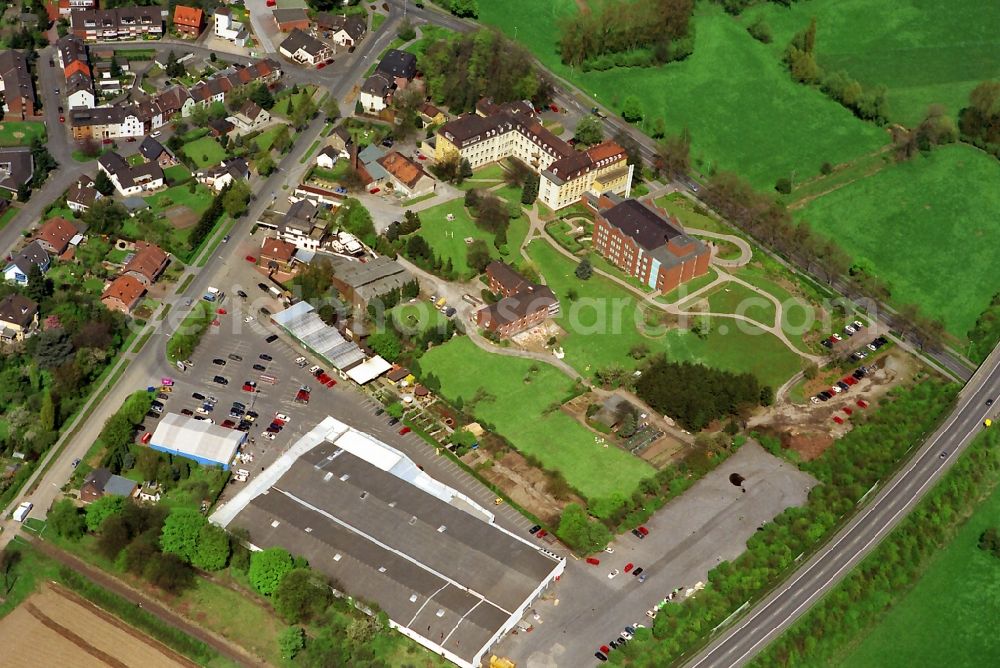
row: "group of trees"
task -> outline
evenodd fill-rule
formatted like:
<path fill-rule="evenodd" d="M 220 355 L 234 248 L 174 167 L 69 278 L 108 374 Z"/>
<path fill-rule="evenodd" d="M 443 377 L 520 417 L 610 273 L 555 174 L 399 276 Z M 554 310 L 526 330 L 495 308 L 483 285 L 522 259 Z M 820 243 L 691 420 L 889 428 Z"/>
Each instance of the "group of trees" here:
<path fill-rule="evenodd" d="M 987 81 L 978 85 L 971 92 L 969 98 L 969 105 L 961 110 L 959 117 L 959 127 L 963 141 L 967 141 L 987 151 L 1000 159 L 1000 81 Z"/>
<path fill-rule="evenodd" d="M 135 426 L 141 423 L 152 402 L 152 398 L 147 391 L 138 391 L 128 397 L 121 408 L 107 419 L 99 435 L 99 441 L 107 451 L 101 464 L 116 474 L 133 467 L 135 460 L 131 453 L 131 446 L 135 437 Z"/>
<path fill-rule="evenodd" d="M 642 3 L 629 0 L 609 0 L 588 11 L 576 12 L 564 19 L 560 27 L 559 47 L 562 60 L 565 64 L 593 69 L 606 69 L 617 66 L 648 66 L 682 59 L 693 52 L 693 24 L 691 20 L 694 6 L 693 0 L 648 0 Z"/>
<path fill-rule="evenodd" d="M 765 391 L 755 376 L 749 373 L 737 374 L 687 362 L 671 362 L 661 359 L 651 364 L 636 381 L 636 393 L 657 411 L 672 417 L 694 432 L 700 431 L 714 420 L 737 414 L 742 410 L 759 405 L 772 394 Z"/>
<path fill-rule="evenodd" d="M 31 180 L 19 185 L 16 198 L 20 201 L 25 201 L 30 198 L 32 189 L 41 186 L 46 180 L 50 172 L 59 167 L 58 163 L 49 152 L 44 141 L 41 137 L 36 136 L 31 139 L 30 148 L 33 160 L 33 174 Z"/>
<path fill-rule="evenodd" d="M 509 203 L 504 199 L 485 191 L 471 189 L 466 191 L 464 203 L 472 215 L 477 227 L 494 236 L 494 247 L 499 250 L 505 248 L 510 219 L 520 215 L 522 209 L 518 203 Z"/>
<path fill-rule="evenodd" d="M 982 312 L 968 336 L 970 343 L 969 358 L 978 364 L 984 361 L 1000 339 L 1000 293 L 996 293 L 986 309 Z"/>
<path fill-rule="evenodd" d="M 1000 558 L 1000 530 L 995 526 L 991 526 L 984 530 L 981 534 L 978 541 L 978 547 L 982 550 L 989 552 L 995 557 Z"/>
<path fill-rule="evenodd" d="M 843 71 L 827 73 L 817 64 L 815 53 L 817 25 L 814 17 L 808 26 L 794 36 L 784 53 L 784 61 L 794 79 L 799 82 L 811 85 L 818 85 L 823 92 L 850 110 L 861 119 L 883 124 L 887 122 L 889 115 L 887 89 L 882 85 L 871 88 L 867 88 Z"/>
<path fill-rule="evenodd" d="M 234 184 L 230 183 L 225 186 L 213 199 L 210 205 L 202 214 L 189 235 L 188 244 L 190 249 L 196 249 L 211 232 L 226 209 L 225 201 Z M 245 191 L 245 199 L 249 200 L 249 190 L 248 187 Z M 230 203 L 235 210 L 239 207 L 234 203 Z"/>
<path fill-rule="evenodd" d="M 480 29 L 470 33 L 455 34 L 430 44 L 418 58 L 419 68 L 424 74 L 428 93 L 437 104 L 444 104 L 455 113 L 470 111 L 481 97 L 491 97 L 496 104 L 529 99 L 537 106 L 547 105 L 551 100 L 554 88 L 547 75 L 536 68 L 531 54 L 523 47 L 513 42 L 494 29 Z"/>
<path fill-rule="evenodd" d="M 436 4 L 447 10 L 458 17 L 469 18 L 478 18 L 478 0 L 432 0 Z"/>
<path fill-rule="evenodd" d="M 376 232 L 371 214 L 363 204 L 356 198 L 348 198 L 340 206 L 333 221 L 334 225 L 362 240 L 368 246 L 373 248 L 376 244 Z"/>

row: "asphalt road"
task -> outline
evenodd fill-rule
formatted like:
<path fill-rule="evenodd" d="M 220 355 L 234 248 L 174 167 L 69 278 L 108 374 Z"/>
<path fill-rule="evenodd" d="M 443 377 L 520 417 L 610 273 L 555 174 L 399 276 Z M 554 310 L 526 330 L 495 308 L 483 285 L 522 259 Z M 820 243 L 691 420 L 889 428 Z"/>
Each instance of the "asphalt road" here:
<path fill-rule="evenodd" d="M 956 407 L 941 427 L 929 438 L 903 470 L 879 488 L 866 507 L 818 553 L 798 570 L 771 595 L 755 607 L 686 665 L 690 668 L 719 668 L 743 665 L 807 611 L 809 607 L 833 587 L 887 535 L 944 473 L 955 459 L 981 429 L 983 420 L 996 412 L 995 407 L 986 407 L 985 402 L 1000 396 L 1000 348 L 997 348 L 962 391 Z"/>

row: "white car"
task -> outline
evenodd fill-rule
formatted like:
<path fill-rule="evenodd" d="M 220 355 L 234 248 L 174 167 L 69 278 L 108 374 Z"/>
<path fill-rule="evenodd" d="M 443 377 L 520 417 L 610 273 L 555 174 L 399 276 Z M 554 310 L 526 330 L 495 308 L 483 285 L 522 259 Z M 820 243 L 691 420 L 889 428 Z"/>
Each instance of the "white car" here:
<path fill-rule="evenodd" d="M 632 639 L 633 635 L 627 631 L 622 631 L 619 636 L 628 641 Z"/>
<path fill-rule="evenodd" d="M 614 554 L 615 552 L 614 548 L 609 545 L 609 546 L 606 547 L 604 551 L 609 554 Z"/>
<path fill-rule="evenodd" d="M 310 373 L 315 374 L 321 369 L 321 367 L 317 365 L 315 365 L 310 368 Z"/>
<path fill-rule="evenodd" d="M 858 330 L 860 330 L 864 328 L 864 327 L 863 323 L 859 320 L 855 320 L 852 324 Z"/>
<path fill-rule="evenodd" d="M 817 396 L 813 396 L 812 398 L 811 396 L 811 401 L 813 404 L 817 404 L 821 402 L 821 401 Z"/>
<path fill-rule="evenodd" d="M 206 415 L 210 412 L 203 407 L 204 406 L 198 406 L 200 407 L 196 408 L 196 412 L 202 415 Z M 205 419 L 197 416 L 196 417 L 195 419 Z"/>
<path fill-rule="evenodd" d="M 262 433 L 262 437 L 269 440 L 275 440 L 275 434 L 268 432 Z"/>
<path fill-rule="evenodd" d="M 839 386 L 833 385 L 835 386 L 831 386 L 830 390 L 837 394 L 841 393 L 843 390 Z"/>
<path fill-rule="evenodd" d="M 608 579 L 612 579 L 618 575 L 619 574 L 619 570 L 618 569 L 614 569 L 607 575 Z"/>
<path fill-rule="evenodd" d="M 253 321 L 253 319 L 251 316 L 247 316 L 243 319 L 245 323 L 249 323 Z"/>
<path fill-rule="evenodd" d="M 286 423 L 290 422 L 291 418 L 287 415 L 282 413 L 275 413 L 275 418 L 281 420 Z"/>

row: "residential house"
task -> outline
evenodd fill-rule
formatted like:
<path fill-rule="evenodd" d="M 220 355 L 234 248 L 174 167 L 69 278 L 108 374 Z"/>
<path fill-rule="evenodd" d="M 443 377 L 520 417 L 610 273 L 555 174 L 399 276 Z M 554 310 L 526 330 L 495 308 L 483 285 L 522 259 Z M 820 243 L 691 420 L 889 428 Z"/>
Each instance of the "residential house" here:
<path fill-rule="evenodd" d="M 305 8 L 294 8 L 280 9 L 274 9 L 272 13 L 274 21 L 280 32 L 290 32 L 297 29 L 303 31 L 308 31 L 310 26 L 310 21 L 309 16 Z"/>
<path fill-rule="evenodd" d="M 85 213 L 95 201 L 103 197 L 94 187 L 94 181 L 88 177 L 81 177 L 76 183 L 67 190 L 66 195 L 67 206 L 73 211 L 79 213 Z"/>
<path fill-rule="evenodd" d="M 173 22 L 175 29 L 183 35 L 197 38 L 201 32 L 204 19 L 204 13 L 202 9 L 183 5 L 176 5 L 174 11 Z"/>
<path fill-rule="evenodd" d="M 235 114 L 226 119 L 234 124 L 237 131 L 241 133 L 245 133 L 256 130 L 270 123 L 271 119 L 270 113 L 252 101 L 247 101 Z"/>
<path fill-rule="evenodd" d="M 376 72 L 381 72 L 394 80 L 398 88 L 405 88 L 407 84 L 415 78 L 417 73 L 417 60 L 414 54 L 396 49 L 391 49 L 383 57 L 376 68 Z"/>
<path fill-rule="evenodd" d="M 359 96 L 359 100 L 365 113 L 376 114 L 386 109 L 391 103 L 396 87 L 392 78 L 382 72 L 375 72 L 363 82 Z"/>
<path fill-rule="evenodd" d="M 43 275 L 50 267 L 51 259 L 48 253 L 38 241 L 33 241 L 26 246 L 11 259 L 4 269 L 3 274 L 4 280 L 23 286 L 28 285 L 30 272 L 33 266 L 37 266 Z"/>
<path fill-rule="evenodd" d="M 210 187 L 217 192 L 237 180 L 248 181 L 250 176 L 250 166 L 244 158 L 232 158 L 224 161 L 215 167 L 198 171 L 195 176 L 198 181 Z"/>
<path fill-rule="evenodd" d="M 163 33 L 163 10 L 158 6 L 133 6 L 108 9 L 84 9 L 72 11 L 70 21 L 72 33 L 86 41 L 132 40 L 146 38 L 160 38 Z"/>
<path fill-rule="evenodd" d="M 412 274 L 398 262 L 386 256 L 370 258 L 363 262 L 334 255 L 331 259 L 334 270 L 332 282 L 346 300 L 364 309 L 370 301 L 378 298 L 415 280 Z"/>
<path fill-rule="evenodd" d="M 76 71 L 67 77 L 65 85 L 66 89 L 67 105 L 68 109 L 90 109 L 95 106 L 96 100 L 93 88 L 93 82 L 90 76 L 84 72 Z"/>
<path fill-rule="evenodd" d="M 64 76 L 68 78 L 73 72 L 82 71 L 89 76 L 91 73 L 89 65 L 89 59 L 84 41 L 71 33 L 59 38 L 56 44 L 56 55 L 59 65 L 64 71 Z"/>
<path fill-rule="evenodd" d="M 158 189 L 165 185 L 165 177 L 162 169 L 157 162 L 149 162 L 134 166 L 130 165 L 118 154 L 114 152 L 107 152 L 98 159 L 98 166 L 100 170 L 106 173 L 119 193 L 124 196 L 129 196 Z"/>
<path fill-rule="evenodd" d="M 368 29 L 367 18 L 362 16 L 356 15 L 347 16 L 328 13 L 321 13 L 316 16 L 316 28 L 325 33 L 329 33 L 329 38 L 337 45 L 343 47 L 354 47 L 365 35 Z"/>
<path fill-rule="evenodd" d="M 142 485 L 138 493 L 138 497 L 139 501 L 149 503 L 157 503 L 160 501 L 162 488 L 156 481 L 145 481 Z"/>
<path fill-rule="evenodd" d="M 297 249 L 295 245 L 280 238 L 272 237 L 266 237 L 263 241 L 258 260 L 258 266 L 262 267 L 270 271 L 276 271 L 287 272 L 291 269 L 293 257 Z"/>
<path fill-rule="evenodd" d="M 416 57 L 411 53 L 394 49 L 390 49 L 379 63 L 374 73 L 363 83 L 359 100 L 366 113 L 377 113 L 387 108 L 392 103 L 392 98 L 396 91 L 405 89 L 416 76 Z"/>
<path fill-rule="evenodd" d="M 315 160 L 316 160 L 317 167 L 327 170 L 332 170 L 335 164 L 341 157 L 341 152 L 332 146 L 326 146 L 318 153 Z"/>
<path fill-rule="evenodd" d="M 235 125 L 226 119 L 210 119 L 207 124 L 210 130 L 210 136 L 217 138 L 228 135 L 235 130 Z"/>
<path fill-rule="evenodd" d="M 142 142 L 139 147 L 139 152 L 147 162 L 155 163 L 164 168 L 170 167 L 179 163 L 174 155 L 169 150 L 153 137 L 147 136 Z"/>
<path fill-rule="evenodd" d="M 353 138 L 347 128 L 342 125 L 334 129 L 329 138 L 329 145 L 340 151 L 343 157 L 350 157 L 350 150 L 354 143 Z"/>
<path fill-rule="evenodd" d="M 521 276 L 509 266 L 501 262 L 491 262 L 486 271 L 491 290 L 504 296 L 499 301 L 479 310 L 476 315 L 477 325 L 501 338 L 508 338 L 520 332 L 540 324 L 548 318 L 557 316 L 559 312 L 559 303 L 554 294 L 547 286 L 534 284 Z"/>
<path fill-rule="evenodd" d="M 97 107 L 90 109 L 78 109 L 70 110 L 68 118 L 73 138 L 77 140 L 84 140 L 92 138 L 98 140 L 146 136 L 146 125 L 140 117 L 138 108 L 132 104 L 107 107 Z"/>
<path fill-rule="evenodd" d="M 428 102 L 421 105 L 418 111 L 420 118 L 425 124 L 430 125 L 442 124 L 447 120 L 446 116 L 443 111 L 442 111 L 432 104 Z"/>
<path fill-rule="evenodd" d="M 30 182 L 34 175 L 34 164 L 31 149 L 27 147 L 15 147 L 11 148 L 0 148 L 0 188 L 11 193 L 14 200 L 21 186 Z"/>
<path fill-rule="evenodd" d="M 687 235 L 677 219 L 666 212 L 634 199 L 625 199 L 612 195 L 597 196 L 589 195 L 585 199 L 586 205 L 596 213 L 593 234 L 593 246 L 595 251 L 631 276 L 661 293 L 668 293 L 680 285 L 708 272 L 711 254 L 709 248 L 700 241 Z"/>
<path fill-rule="evenodd" d="M 210 78 L 192 87 L 189 92 L 195 104 L 209 106 L 214 102 L 222 102 L 228 94 L 250 84 L 258 82 L 270 85 L 281 77 L 280 65 L 272 59 L 262 59 L 248 66 L 238 65 L 233 65 L 217 73 Z"/>
<path fill-rule="evenodd" d="M 579 201 L 587 193 L 595 194 L 610 193 L 629 195 L 634 166 L 629 165 L 624 149 L 612 141 L 604 142 L 585 151 L 578 151 L 545 128 L 527 103 L 516 103 L 499 106 L 483 99 L 477 106 L 477 113 L 466 115 L 442 125 L 436 132 L 435 158 L 439 161 L 457 158 L 468 160 L 473 169 L 512 157 L 517 159 L 539 174 L 539 200 L 554 210 L 560 209 Z"/>
<path fill-rule="evenodd" d="M 161 127 L 169 122 L 174 116 L 179 114 L 183 118 L 189 117 L 195 106 L 195 102 L 188 90 L 184 87 L 178 85 L 167 89 L 156 96 L 155 101 L 160 117 L 153 121 L 154 128 Z"/>
<path fill-rule="evenodd" d="M 317 217 L 318 209 L 316 205 L 308 199 L 301 199 L 292 204 L 282 218 L 277 227 L 278 237 L 291 243 L 301 250 L 315 251 L 319 249 L 325 235 L 325 224 Z"/>
<path fill-rule="evenodd" d="M 111 310 L 116 310 L 129 316 L 139 304 L 146 293 L 145 285 L 132 276 L 123 275 L 114 279 L 102 293 L 101 300 L 105 307 Z"/>
<path fill-rule="evenodd" d="M 415 381 L 415 377 L 410 370 L 405 367 L 396 366 L 388 372 L 386 376 L 386 379 L 396 386 L 406 386 L 411 384 Z"/>
<path fill-rule="evenodd" d="M 26 297 L 16 294 L 10 294 L 0 300 L 0 343 L 9 343 L 23 340 L 32 334 L 38 329 L 39 319 L 39 308 L 37 303 Z"/>
<path fill-rule="evenodd" d="M 359 175 L 365 187 L 380 187 L 388 181 L 389 175 L 379 162 L 385 155 L 385 151 L 380 147 L 372 144 L 357 152 L 356 146 L 352 146 L 352 165 Z"/>
<path fill-rule="evenodd" d="M 58 0 L 58 14 L 65 17 L 69 15 L 73 10 L 86 9 L 93 9 L 97 7 L 97 0 Z"/>
<path fill-rule="evenodd" d="M 80 232 L 74 223 L 62 217 L 52 217 L 41 226 L 35 237 L 41 245 L 49 254 L 59 256 L 69 248 L 71 242 Z"/>
<path fill-rule="evenodd" d="M 395 191 L 407 197 L 419 196 L 433 192 L 436 184 L 434 180 L 426 174 L 420 165 L 396 151 L 392 151 L 381 158 L 377 161 L 388 175 L 387 185 L 391 186 Z"/>
<path fill-rule="evenodd" d="M 279 46 L 279 52 L 294 62 L 301 64 L 316 66 L 324 64 L 333 57 L 333 53 L 329 46 L 300 29 L 296 28 L 289 35 Z"/>
<path fill-rule="evenodd" d="M 134 278 L 147 287 L 155 283 L 166 269 L 170 260 L 170 255 L 154 244 L 140 240 L 136 242 L 132 258 L 125 265 L 122 270 L 123 276 L 128 276 Z"/>
<path fill-rule="evenodd" d="M 233 19 L 231 10 L 225 7 L 220 7 L 215 10 L 214 17 L 214 35 L 218 38 L 233 42 L 236 46 L 245 47 L 249 38 L 249 33 L 245 26 L 240 22 Z"/>
<path fill-rule="evenodd" d="M 137 483 L 131 480 L 112 473 L 109 469 L 101 467 L 88 473 L 80 490 L 80 499 L 86 503 L 90 503 L 106 495 L 118 496 L 129 498 L 134 496 L 138 487 Z"/>
<path fill-rule="evenodd" d="M 23 54 L 18 51 L 8 49 L 0 53 L 0 93 L 2 93 L 3 108 L 6 120 L 25 119 L 35 114 L 36 100 L 32 78 L 27 60 Z"/>

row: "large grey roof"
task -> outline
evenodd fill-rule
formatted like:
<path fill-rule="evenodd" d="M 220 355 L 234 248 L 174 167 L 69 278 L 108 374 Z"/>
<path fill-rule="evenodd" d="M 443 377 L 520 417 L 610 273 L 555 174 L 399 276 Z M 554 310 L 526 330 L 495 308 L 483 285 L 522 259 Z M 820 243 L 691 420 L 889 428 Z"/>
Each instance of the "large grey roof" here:
<path fill-rule="evenodd" d="M 365 356 L 357 344 L 346 340 L 336 328 L 331 327 L 322 321 L 309 303 L 303 301 L 273 315 L 272 319 L 305 345 L 325 359 L 338 369 L 345 370 L 364 360 Z"/>

